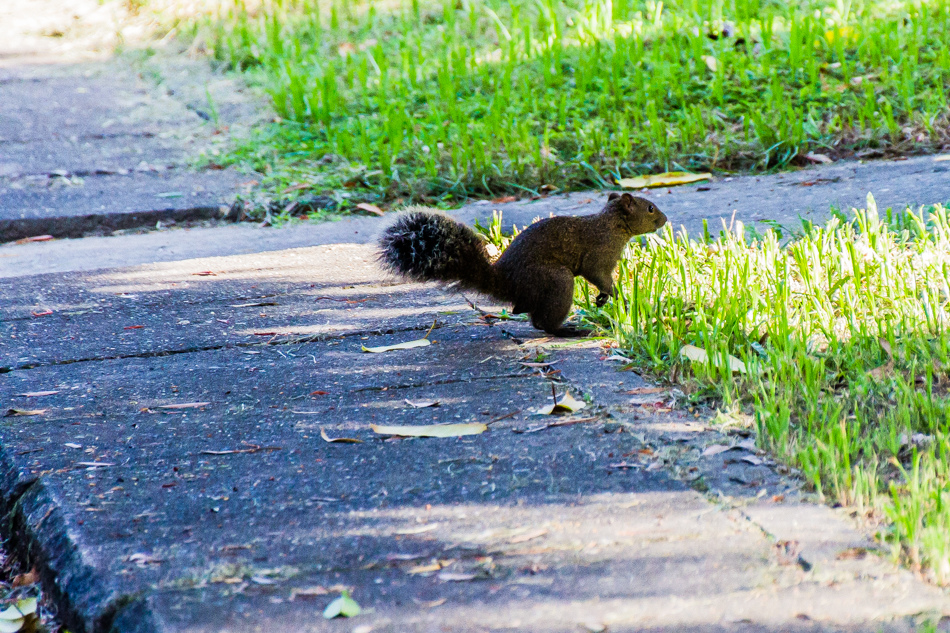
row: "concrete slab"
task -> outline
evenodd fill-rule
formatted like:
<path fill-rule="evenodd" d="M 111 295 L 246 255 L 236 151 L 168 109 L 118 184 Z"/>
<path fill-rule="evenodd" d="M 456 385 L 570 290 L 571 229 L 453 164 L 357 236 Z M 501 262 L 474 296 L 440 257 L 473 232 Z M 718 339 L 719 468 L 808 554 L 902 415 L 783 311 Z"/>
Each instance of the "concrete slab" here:
<path fill-rule="evenodd" d="M 15 543 L 29 548 L 72 631 L 246 631 L 265 630 L 482 631 L 671 630 L 698 631 L 910 631 L 918 613 L 950 613 L 947 596 L 875 556 L 840 562 L 835 554 L 868 538 L 832 510 L 801 502 L 795 478 L 770 467 L 739 471 L 740 465 L 692 460 L 705 442 L 723 440 L 719 432 L 681 408 L 665 413 L 630 405 L 626 390 L 645 384 L 634 372 L 616 372 L 595 343 L 564 347 L 517 321 L 490 327 L 458 297 L 413 284 L 394 284 L 374 268 L 371 247 L 345 244 L 215 259 L 214 276 L 197 275 L 209 260 L 149 265 L 131 269 L 14 278 L 0 290 L 0 353 L 10 371 L 0 374 L 0 400 L 6 408 L 45 410 L 39 415 L 5 417 L 0 424 L 0 510 L 12 511 Z M 373 434 L 370 424 L 379 423 L 488 422 L 487 433 L 455 439 L 391 440 Z M 552 385 L 592 400 L 575 424 L 551 427 L 529 412 L 547 401 Z M 319 611 L 345 586 L 367 611 L 351 622 L 324 622 Z M 814 552 L 803 529 L 830 552 L 808 571 L 777 546 L 793 536 Z M 419 338 L 437 318 L 430 346 L 374 356 L 360 347 Z M 559 383 L 519 364 L 541 350 L 559 361 Z M 788 493 L 756 514 L 747 507 L 765 487 L 761 503 Z M 439 400 L 437 408 L 412 408 L 405 400 Z M 320 435 L 360 439 L 360 444 L 327 443 Z M 697 492 L 698 471 L 717 504 Z M 774 523 L 799 528 L 799 534 L 780 534 Z"/>
<path fill-rule="evenodd" d="M 823 223 L 833 206 L 846 211 L 865 207 L 867 193 L 873 193 L 882 213 L 888 208 L 902 209 L 907 205 L 950 203 L 950 179 L 945 162 L 935 162 L 933 157 L 918 157 L 903 161 L 844 163 L 767 176 L 738 176 L 695 186 L 637 192 L 655 201 L 670 219 L 671 228 L 685 227 L 690 235 L 702 235 L 704 219 L 713 234 L 736 220 L 763 233 L 774 222 L 793 228 L 801 226 L 800 217 Z M 112 238 L 0 246 L 0 278 L 26 274 L 135 265 L 140 263 L 218 256 L 342 242 L 370 243 L 389 219 L 355 217 L 331 223 L 296 223 L 283 227 L 260 230 L 244 225 L 185 230 Z M 464 223 L 488 222 L 495 210 L 501 211 L 506 227 L 526 225 L 539 216 L 592 213 L 603 207 L 606 192 L 578 192 L 536 200 L 505 203 L 476 202 L 450 213 Z"/>

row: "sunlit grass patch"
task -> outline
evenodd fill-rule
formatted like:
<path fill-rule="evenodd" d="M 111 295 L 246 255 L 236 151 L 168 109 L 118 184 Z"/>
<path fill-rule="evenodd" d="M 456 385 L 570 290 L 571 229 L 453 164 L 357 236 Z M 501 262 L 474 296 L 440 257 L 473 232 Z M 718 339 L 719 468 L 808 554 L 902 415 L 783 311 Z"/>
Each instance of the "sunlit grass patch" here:
<path fill-rule="evenodd" d="M 747 0 L 708 3 L 697 0 L 391 0 L 387 2 L 268 0 L 249 7 L 239 0 L 193 27 L 198 42 L 229 67 L 242 70 L 267 91 L 281 120 L 249 141 L 236 156 L 268 174 L 274 190 L 298 183 L 389 200 L 433 202 L 541 191 L 542 186 L 569 188 L 611 185 L 618 177 L 672 169 L 774 168 L 798 159 L 810 150 L 835 155 L 923 150 L 946 143 L 950 78 L 950 0 L 918 0 L 911 2 L 816 0 L 786 2 Z"/>
<path fill-rule="evenodd" d="M 620 297 L 598 311 L 577 284 L 584 314 L 611 331 L 630 358 L 657 376 L 676 382 L 695 397 L 709 397 L 752 412 L 758 428 L 758 442 L 795 468 L 829 501 L 853 506 L 881 524 L 881 536 L 914 567 L 922 567 L 941 585 L 950 582 L 950 284 L 950 213 L 941 205 L 880 217 L 871 197 L 868 206 L 852 219 L 837 216 L 823 226 L 806 225 L 800 234 L 783 242 L 775 230 L 749 239 L 741 225 L 719 235 L 693 238 L 667 230 L 630 249 L 620 268 Z M 713 360 L 703 365 L 680 355 L 684 344 L 703 348 Z M 729 370 L 728 354 L 744 362 L 745 373 Z"/>

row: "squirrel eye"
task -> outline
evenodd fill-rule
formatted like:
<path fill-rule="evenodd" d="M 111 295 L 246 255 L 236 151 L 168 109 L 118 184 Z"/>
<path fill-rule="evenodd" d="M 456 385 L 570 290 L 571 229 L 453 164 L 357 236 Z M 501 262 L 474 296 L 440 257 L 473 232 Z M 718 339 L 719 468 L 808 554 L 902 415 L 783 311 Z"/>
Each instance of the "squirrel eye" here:
<path fill-rule="evenodd" d="M 656 208 L 652 206 L 650 206 L 649 209 L 649 213 L 653 214 L 655 212 Z"/>

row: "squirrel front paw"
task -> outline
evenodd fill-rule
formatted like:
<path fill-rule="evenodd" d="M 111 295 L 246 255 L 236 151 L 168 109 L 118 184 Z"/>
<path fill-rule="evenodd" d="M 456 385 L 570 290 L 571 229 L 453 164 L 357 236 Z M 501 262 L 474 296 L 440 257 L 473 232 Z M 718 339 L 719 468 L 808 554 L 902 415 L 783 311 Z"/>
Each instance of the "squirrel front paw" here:
<path fill-rule="evenodd" d="M 603 307 L 607 302 L 610 297 L 611 296 L 607 293 L 600 292 L 595 299 L 595 305 L 598 307 Z"/>

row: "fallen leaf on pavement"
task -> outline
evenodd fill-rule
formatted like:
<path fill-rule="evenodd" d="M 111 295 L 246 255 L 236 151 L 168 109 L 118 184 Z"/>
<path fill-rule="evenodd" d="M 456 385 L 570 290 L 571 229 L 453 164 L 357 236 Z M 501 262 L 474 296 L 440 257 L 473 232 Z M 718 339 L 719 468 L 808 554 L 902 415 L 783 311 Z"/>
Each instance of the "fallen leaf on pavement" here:
<path fill-rule="evenodd" d="M 321 586 L 309 586 L 311 587 L 295 588 L 292 589 L 290 595 L 289 600 L 292 601 L 299 598 L 313 598 L 319 596 L 325 595 L 329 593 L 327 589 Z"/>
<path fill-rule="evenodd" d="M 430 437 L 445 438 L 472 435 L 483 433 L 488 427 L 483 423 L 460 423 L 456 424 L 419 425 L 405 426 L 399 426 L 371 425 L 372 430 L 377 434 L 407 437 Z"/>
<path fill-rule="evenodd" d="M 434 563 L 414 566 L 408 569 L 406 573 L 414 575 L 431 573 L 439 571 L 444 567 L 439 561 Z"/>
<path fill-rule="evenodd" d="M 212 271 L 200 271 L 202 272 L 197 272 L 191 274 L 194 276 L 217 276 L 217 273 L 216 273 Z"/>
<path fill-rule="evenodd" d="M 939 155 L 934 158 L 934 162 L 941 162 L 950 161 L 950 154 L 946 154 L 944 155 Z"/>
<path fill-rule="evenodd" d="M 497 198 L 492 200 L 493 203 L 500 204 L 508 203 L 517 201 L 517 197 L 512 195 L 508 195 L 510 196 L 505 196 Z"/>
<path fill-rule="evenodd" d="M 546 529 L 538 529 L 533 531 L 518 535 L 510 539 L 508 543 L 515 544 L 522 543 L 546 535 L 549 531 Z"/>
<path fill-rule="evenodd" d="M 51 235 L 41 235 L 37 236 L 29 237 L 16 240 L 16 244 L 22 244 L 34 242 L 40 242 L 52 240 L 55 238 Z"/>
<path fill-rule="evenodd" d="M 4 417 L 23 416 L 35 416 L 45 414 L 47 411 L 47 409 L 39 409 L 31 410 L 11 408 L 5 413 Z"/>
<path fill-rule="evenodd" d="M 200 454 L 211 455 L 224 455 L 237 454 L 254 453 L 262 451 L 270 451 L 283 450 L 278 446 L 263 446 L 251 444 L 247 448 L 241 449 L 219 450 L 204 450 L 200 451 Z"/>
<path fill-rule="evenodd" d="M 640 395 L 661 393 L 665 393 L 668 389 L 661 387 L 643 387 L 639 388 L 636 388 L 623 392 L 624 394 L 629 395 Z"/>
<path fill-rule="evenodd" d="M 102 462 L 77 462 L 76 466 L 87 468 L 99 468 L 110 467 L 115 465 L 114 463 Z"/>
<path fill-rule="evenodd" d="M 165 409 L 179 409 L 198 408 L 208 406 L 211 402 L 193 402 L 189 403 L 176 404 L 164 405 L 160 405 L 156 408 Z"/>
<path fill-rule="evenodd" d="M 361 610 L 360 606 L 350 597 L 348 591 L 343 591 L 341 595 L 330 603 L 324 610 L 323 615 L 324 619 L 332 619 L 338 617 L 353 617 L 360 614 Z"/>
<path fill-rule="evenodd" d="M 51 391 L 45 391 L 29 392 L 14 394 L 18 396 L 29 397 L 37 397 L 53 395 L 61 392 L 57 390 L 49 390 Z"/>
<path fill-rule="evenodd" d="M 413 401 L 405 398 L 405 401 L 410 407 L 415 408 L 419 408 L 436 407 L 440 406 L 440 401 Z"/>
<path fill-rule="evenodd" d="M 341 437 L 337 438 L 330 438 L 327 434 L 324 429 L 320 428 L 320 434 L 322 438 L 329 443 L 362 443 L 362 440 L 354 438 Z"/>
<path fill-rule="evenodd" d="M 703 456 L 711 456 L 731 450 L 734 446 L 717 444 L 716 445 L 712 445 L 703 450 L 701 454 Z"/>
<path fill-rule="evenodd" d="M 478 575 L 472 573 L 442 572 L 437 575 L 440 580 L 448 582 L 462 582 L 474 580 Z"/>
<path fill-rule="evenodd" d="M 431 523 L 425 525 L 401 529 L 394 532 L 397 535 L 414 535 L 428 532 L 436 530 L 440 525 L 437 523 Z"/>
<path fill-rule="evenodd" d="M 763 459 L 753 455 L 746 455 L 741 458 L 741 460 L 753 465 L 761 465 L 765 463 Z"/>
<path fill-rule="evenodd" d="M 74 449 L 81 449 L 83 445 L 75 443 L 69 442 L 68 442 L 63 444 L 65 445 L 63 446 Z"/>
<path fill-rule="evenodd" d="M 561 412 L 575 412 L 587 406 L 585 402 L 577 400 L 567 392 L 566 392 L 553 403 L 540 408 L 536 413 L 540 415 L 549 415 Z"/>
<path fill-rule="evenodd" d="M 318 390 L 312 392 L 311 391 L 309 395 L 328 395 L 329 393 L 328 391 Z"/>
<path fill-rule="evenodd" d="M 831 158 L 823 154 L 810 152 L 804 156 L 805 159 L 813 163 L 830 164 L 834 162 Z"/>
<path fill-rule="evenodd" d="M 420 600 L 414 597 L 413 600 L 418 606 L 425 608 L 432 608 L 440 606 L 448 600 L 445 598 L 441 598 L 436 600 L 426 601 Z"/>
<path fill-rule="evenodd" d="M 44 310 L 46 311 L 32 312 L 31 313 L 33 317 L 38 317 L 52 315 L 54 311 L 50 310 Z"/>
<path fill-rule="evenodd" d="M 28 619 L 35 620 L 36 616 L 37 601 L 36 598 L 25 598 L 17 601 L 16 605 L 12 605 L 0 613 L 0 633 L 15 633 L 23 629 L 27 624 Z M 31 625 L 31 630 L 37 628 Z"/>
<path fill-rule="evenodd" d="M 841 560 L 859 560 L 865 558 L 868 552 L 867 548 L 861 547 L 853 547 L 841 551 L 836 555 L 836 559 Z"/>
<path fill-rule="evenodd" d="M 362 346 L 362 351 L 370 353 L 381 353 L 396 350 L 409 349 L 431 345 L 431 341 L 426 338 L 424 338 L 387 346 L 368 347 Z"/>
<path fill-rule="evenodd" d="M 711 362 L 714 366 L 721 367 L 721 360 L 718 356 L 711 359 L 705 350 L 688 344 L 682 347 L 680 351 L 681 355 L 693 361 L 702 363 Z M 747 373 L 747 369 L 745 363 L 732 355 L 728 355 L 729 368 L 734 372 L 743 373 Z"/>
<path fill-rule="evenodd" d="M 549 362 L 520 362 L 519 364 L 526 367 L 535 368 L 544 368 L 549 367 L 555 364 L 560 361 L 551 361 Z"/>
<path fill-rule="evenodd" d="M 625 178 L 618 181 L 619 185 L 624 188 L 637 189 L 680 185 L 710 179 L 711 173 L 667 172 L 659 174 L 640 176 L 632 178 Z"/>
<path fill-rule="evenodd" d="M 132 326 L 126 326 L 122 329 L 126 330 L 130 330 L 141 329 L 145 327 L 142 325 L 134 325 Z"/>
<path fill-rule="evenodd" d="M 270 301 L 272 302 L 257 302 L 238 304 L 232 304 L 228 307 L 240 308 L 249 307 L 254 307 L 275 306 L 280 305 L 276 302 Z"/>
<path fill-rule="evenodd" d="M 156 556 L 146 553 L 140 553 L 131 554 L 127 559 L 128 562 L 132 562 L 141 567 L 144 567 L 150 564 L 156 564 L 164 562 L 164 560 Z"/>
<path fill-rule="evenodd" d="M 354 206 L 359 209 L 373 214 L 379 216 L 383 216 L 384 212 L 377 206 L 369 203 L 360 203 Z"/>

